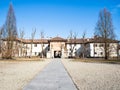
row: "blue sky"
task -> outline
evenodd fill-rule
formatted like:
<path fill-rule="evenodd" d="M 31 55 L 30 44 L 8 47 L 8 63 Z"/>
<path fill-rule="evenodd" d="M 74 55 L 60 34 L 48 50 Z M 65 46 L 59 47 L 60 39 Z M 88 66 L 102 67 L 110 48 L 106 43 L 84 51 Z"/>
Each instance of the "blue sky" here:
<path fill-rule="evenodd" d="M 37 30 L 35 38 L 40 38 L 40 32 L 43 31 L 44 31 L 45 35 L 45 37 L 51 37 L 60 36 L 66 38 L 68 37 L 70 30 L 77 33 L 77 37 L 80 38 L 81 38 L 84 31 L 86 31 L 86 37 L 93 37 L 94 29 L 96 25 L 98 19 L 99 11 L 103 9 L 104 8 L 106 8 L 111 12 L 116 35 L 118 40 L 120 40 L 120 16 L 120 0 L 5 0 L 0 0 L 0 26 L 2 26 L 5 22 L 9 6 L 10 2 L 12 1 L 12 2 L 14 9 L 15 14 L 16 16 L 18 33 L 20 28 L 25 30 L 25 38 L 29 38 L 31 37 L 32 29 L 36 29 Z"/>

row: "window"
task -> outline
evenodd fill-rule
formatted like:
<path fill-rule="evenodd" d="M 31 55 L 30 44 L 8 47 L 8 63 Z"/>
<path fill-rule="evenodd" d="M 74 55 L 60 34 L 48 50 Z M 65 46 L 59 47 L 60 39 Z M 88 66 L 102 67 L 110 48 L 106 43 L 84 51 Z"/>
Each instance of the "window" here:
<path fill-rule="evenodd" d="M 100 44 L 99 47 L 103 47 L 103 44 Z"/>
<path fill-rule="evenodd" d="M 103 52 L 101 52 L 101 55 L 103 55 Z"/>
<path fill-rule="evenodd" d="M 97 44 L 94 44 L 95 47 L 97 47 Z"/>
<path fill-rule="evenodd" d="M 37 53 L 38 52 L 35 52 L 35 56 Z"/>
<path fill-rule="evenodd" d="M 26 54 L 27 56 L 27 51 Z"/>
<path fill-rule="evenodd" d="M 97 54 L 97 52 L 94 52 L 94 54 Z"/>
<path fill-rule="evenodd" d="M 37 47 L 37 44 L 34 44 L 34 47 Z"/>
<path fill-rule="evenodd" d="M 69 53 L 70 57 L 72 54 L 70 51 Z"/>

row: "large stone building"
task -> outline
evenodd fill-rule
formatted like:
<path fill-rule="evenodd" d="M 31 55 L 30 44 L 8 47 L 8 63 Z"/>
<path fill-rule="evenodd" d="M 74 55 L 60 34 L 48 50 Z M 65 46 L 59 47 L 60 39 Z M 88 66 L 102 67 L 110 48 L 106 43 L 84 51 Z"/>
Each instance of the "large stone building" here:
<path fill-rule="evenodd" d="M 105 56 L 104 51 L 104 43 L 102 38 L 98 37 L 83 39 L 66 39 L 59 37 L 53 37 L 55 38 L 47 39 L 33 39 L 35 40 L 27 39 L 17 39 L 13 42 L 16 43 L 17 48 L 17 52 L 14 55 L 14 56 L 19 57 L 24 57 L 22 56 L 26 57 L 37 56 L 49 58 L 60 58 L 77 57 L 83 57 L 84 54 L 84 57 L 103 57 Z M 115 40 L 109 40 L 109 48 L 110 54 L 109 52 L 109 57 L 117 57 L 118 55 L 118 51 L 119 41 Z M 4 42 L 5 44 L 5 39 Z"/>

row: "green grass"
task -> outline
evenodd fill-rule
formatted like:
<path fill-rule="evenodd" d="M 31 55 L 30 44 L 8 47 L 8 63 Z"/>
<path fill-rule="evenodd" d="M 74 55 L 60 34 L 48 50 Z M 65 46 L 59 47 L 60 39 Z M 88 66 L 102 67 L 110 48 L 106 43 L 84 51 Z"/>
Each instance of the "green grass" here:
<path fill-rule="evenodd" d="M 75 59 L 71 61 L 80 62 L 95 63 L 103 63 L 116 64 L 120 64 L 120 59 L 116 60 L 118 59 L 112 59 L 108 60 L 97 58 L 89 58 L 85 59 Z"/>
<path fill-rule="evenodd" d="M 44 61 L 46 59 L 37 57 L 33 57 L 31 58 L 19 58 L 7 59 L 0 59 L 0 61 L 13 61 L 11 62 L 18 61 Z"/>

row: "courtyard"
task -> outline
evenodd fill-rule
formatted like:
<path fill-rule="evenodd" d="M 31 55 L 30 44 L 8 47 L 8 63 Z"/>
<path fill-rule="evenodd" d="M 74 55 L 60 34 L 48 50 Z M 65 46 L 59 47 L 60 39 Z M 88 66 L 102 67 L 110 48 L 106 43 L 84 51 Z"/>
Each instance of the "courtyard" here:
<path fill-rule="evenodd" d="M 102 63 L 97 63 L 100 61 L 95 60 L 98 62 L 93 61 L 95 62 L 84 62 L 69 60 L 62 60 L 63 63 L 65 67 L 69 73 L 72 78 L 74 82 L 77 86 L 79 89 L 80 90 L 120 90 L 120 65 L 118 64 Z"/>
<path fill-rule="evenodd" d="M 94 63 L 84 62 L 74 61 L 70 59 L 47 59 L 45 60 L 8 60 L 0 60 L 0 90 L 21 90 L 27 85 L 39 74 L 41 74 L 42 70 L 43 72 L 45 68 L 51 64 L 49 63 L 54 63 L 50 66 L 55 67 L 59 66 L 57 65 L 53 65 L 59 62 L 61 62 L 62 66 L 63 69 L 64 67 L 66 71 L 72 80 L 79 90 L 120 90 L 120 65 L 118 64 L 99 63 Z M 51 73 L 57 71 L 61 71 L 61 67 L 57 70 L 53 69 L 53 72 L 51 69 Z M 55 74 L 56 76 L 59 74 Z M 56 63 L 53 62 L 55 61 Z M 60 88 L 59 90 L 61 90 Z M 63 81 L 64 83 L 64 80 Z"/>
<path fill-rule="evenodd" d="M 36 60 L 34 61 L 25 59 L 23 60 L 0 60 L 0 78 L 1 76 L 0 81 L 0 90 L 22 90 L 25 85 L 31 81 L 31 79 L 33 79 L 38 73 L 39 72 L 50 62 L 52 61 L 48 60 Z"/>

